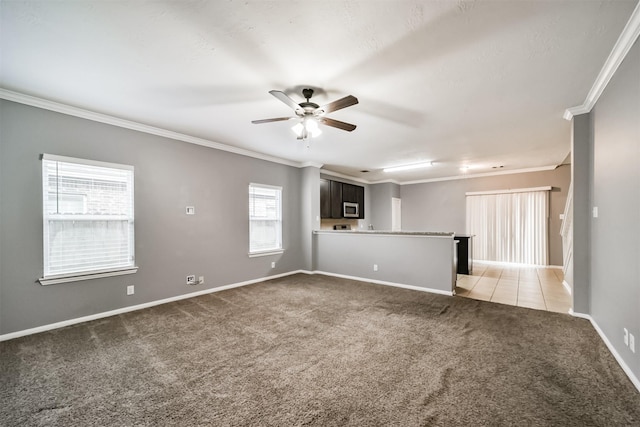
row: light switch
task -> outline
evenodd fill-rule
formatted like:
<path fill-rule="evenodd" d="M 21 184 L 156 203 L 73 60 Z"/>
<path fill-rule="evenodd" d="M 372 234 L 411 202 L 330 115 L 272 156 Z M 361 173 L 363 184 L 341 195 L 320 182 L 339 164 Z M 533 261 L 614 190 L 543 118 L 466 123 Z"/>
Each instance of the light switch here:
<path fill-rule="evenodd" d="M 195 215 L 195 207 L 193 206 L 187 206 L 186 209 L 186 214 L 189 215 Z"/>
<path fill-rule="evenodd" d="M 598 218 L 598 207 L 593 207 L 593 218 Z"/>

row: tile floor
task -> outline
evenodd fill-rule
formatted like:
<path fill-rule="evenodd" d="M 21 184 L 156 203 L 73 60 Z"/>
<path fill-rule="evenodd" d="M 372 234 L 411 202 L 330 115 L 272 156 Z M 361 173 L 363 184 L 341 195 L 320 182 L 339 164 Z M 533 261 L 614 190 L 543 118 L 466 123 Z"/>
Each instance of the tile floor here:
<path fill-rule="evenodd" d="M 567 290 L 562 284 L 563 276 L 562 270 L 558 268 L 542 268 L 505 265 L 484 264 L 479 262 L 474 262 L 473 270 L 471 275 L 457 275 L 456 295 L 469 298 L 535 309 L 566 313 L 570 310 L 572 303 L 571 297 Z"/>

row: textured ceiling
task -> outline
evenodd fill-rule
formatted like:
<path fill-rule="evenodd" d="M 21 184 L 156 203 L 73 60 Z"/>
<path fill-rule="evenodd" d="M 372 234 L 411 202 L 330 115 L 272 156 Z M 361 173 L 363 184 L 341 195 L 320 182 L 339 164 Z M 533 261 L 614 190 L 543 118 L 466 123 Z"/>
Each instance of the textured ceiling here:
<path fill-rule="evenodd" d="M 402 182 L 460 175 L 462 165 L 472 166 L 468 174 L 491 172 L 493 166 L 504 165 L 503 171 L 562 164 L 570 149 L 570 123 L 561 118 L 565 109 L 582 103 L 638 1 L 251 1 L 232 1 L 1 1 L 1 86 L 6 89 L 297 162 L 323 163 L 326 169 L 375 182 L 389 178 Z M 290 115 L 291 109 L 267 93 L 272 89 L 282 90 L 301 103 L 303 86 L 317 89 L 312 101 L 321 105 L 350 94 L 359 98 L 360 104 L 328 115 L 359 126 L 351 133 L 323 126 L 323 134 L 308 145 L 297 140 L 290 129 L 293 121 L 253 125 L 250 120 Z M 384 174 L 383 167 L 422 161 L 435 162 L 430 169 Z"/>

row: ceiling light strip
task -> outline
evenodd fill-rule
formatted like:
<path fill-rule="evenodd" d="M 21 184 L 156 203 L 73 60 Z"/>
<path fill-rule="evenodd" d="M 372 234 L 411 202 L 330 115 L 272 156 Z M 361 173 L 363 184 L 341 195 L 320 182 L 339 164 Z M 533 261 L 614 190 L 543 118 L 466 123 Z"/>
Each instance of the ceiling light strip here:
<path fill-rule="evenodd" d="M 423 163 L 410 164 L 391 167 L 385 168 L 384 167 L 383 172 L 388 172 L 386 173 L 393 172 L 411 170 L 429 167 L 433 165 L 433 162 L 421 162 Z"/>

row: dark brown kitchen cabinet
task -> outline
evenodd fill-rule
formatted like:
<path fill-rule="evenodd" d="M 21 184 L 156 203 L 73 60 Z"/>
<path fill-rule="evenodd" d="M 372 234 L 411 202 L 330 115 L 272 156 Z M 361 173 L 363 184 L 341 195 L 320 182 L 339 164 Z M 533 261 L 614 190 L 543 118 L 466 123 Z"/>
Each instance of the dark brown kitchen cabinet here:
<path fill-rule="evenodd" d="M 331 218 L 338 219 L 343 218 L 343 208 L 342 204 L 343 198 L 343 186 L 341 182 L 335 181 L 330 181 L 330 192 Z"/>
<path fill-rule="evenodd" d="M 358 203 L 359 207 L 359 214 L 358 218 L 360 219 L 364 219 L 365 217 L 365 213 L 364 206 L 365 208 L 364 197 L 364 187 L 359 186 L 355 186 L 356 188 L 356 203 Z"/>
<path fill-rule="evenodd" d="M 324 179 L 320 179 L 320 214 L 321 218 L 332 218 L 331 205 L 331 181 Z"/>
<path fill-rule="evenodd" d="M 342 183 L 342 202 L 356 203 L 357 202 L 356 197 L 356 186 L 350 184 Z"/>
<path fill-rule="evenodd" d="M 327 218 L 340 219 L 344 218 L 343 211 L 343 202 L 357 203 L 359 208 L 359 219 L 364 219 L 364 187 L 325 179 L 320 179 L 320 210 L 321 218 Z"/>

